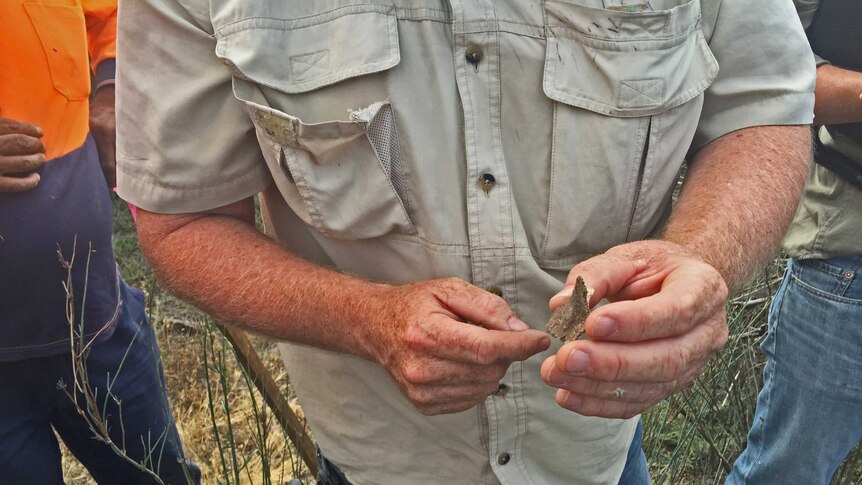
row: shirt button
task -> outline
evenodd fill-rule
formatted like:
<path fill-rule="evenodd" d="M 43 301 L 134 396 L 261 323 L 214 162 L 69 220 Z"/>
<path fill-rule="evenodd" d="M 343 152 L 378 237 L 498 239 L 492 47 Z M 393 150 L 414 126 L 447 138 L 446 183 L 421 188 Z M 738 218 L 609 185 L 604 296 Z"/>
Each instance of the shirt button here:
<path fill-rule="evenodd" d="M 486 291 L 490 293 L 499 297 L 502 297 L 503 293 L 500 287 L 495 286 L 491 286 L 487 288 L 486 287 Z"/>
<path fill-rule="evenodd" d="M 498 454 L 497 463 L 500 465 L 506 465 L 510 460 L 510 454 L 504 452 L 499 455 Z"/>
<path fill-rule="evenodd" d="M 471 46 L 467 48 L 465 55 L 467 61 L 475 66 L 480 62 L 483 56 L 482 52 L 480 48 L 476 46 Z"/>
<path fill-rule="evenodd" d="M 503 383 L 499 383 L 498 390 L 493 393 L 495 396 L 500 397 L 504 397 L 508 392 L 509 388 L 510 387 Z"/>
<path fill-rule="evenodd" d="M 479 176 L 478 183 L 479 186 L 487 195 L 496 184 L 496 179 L 491 173 L 485 173 Z"/>

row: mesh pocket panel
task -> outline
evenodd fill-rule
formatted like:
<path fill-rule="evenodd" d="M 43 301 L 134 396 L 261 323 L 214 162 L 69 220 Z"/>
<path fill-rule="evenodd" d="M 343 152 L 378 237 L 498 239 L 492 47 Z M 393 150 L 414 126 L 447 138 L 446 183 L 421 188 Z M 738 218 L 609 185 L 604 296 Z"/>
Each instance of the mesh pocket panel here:
<path fill-rule="evenodd" d="M 370 122 L 367 129 L 367 135 L 385 171 L 391 180 L 396 191 L 408 213 L 412 212 L 408 196 L 407 183 L 402 164 L 402 157 L 394 114 L 390 105 L 386 104 L 382 106 Z"/>

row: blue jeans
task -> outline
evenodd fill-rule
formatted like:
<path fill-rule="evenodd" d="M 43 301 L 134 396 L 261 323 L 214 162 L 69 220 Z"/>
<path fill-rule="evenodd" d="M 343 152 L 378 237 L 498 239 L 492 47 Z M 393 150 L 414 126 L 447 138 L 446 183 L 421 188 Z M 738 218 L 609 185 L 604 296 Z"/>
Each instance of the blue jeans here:
<path fill-rule="evenodd" d="M 767 358 L 764 374 L 764 387 L 759 395 L 753 425 L 749 433 L 747 447 L 735 463 L 725 485 L 748 484 L 827 484 L 845 457 L 862 436 L 862 256 L 818 260 L 789 260 L 786 274 L 770 310 L 768 333 L 761 347 Z"/>
<path fill-rule="evenodd" d="M 636 431 L 629 449 L 626 464 L 618 485 L 649 485 L 652 483 L 648 473 L 648 468 L 644 452 L 642 448 L 643 428 L 639 421 Z M 351 485 L 340 469 L 333 463 L 324 457 L 318 448 L 318 457 L 319 471 L 317 479 L 319 485 Z"/>
<path fill-rule="evenodd" d="M 151 484 L 153 480 L 114 453 L 108 446 L 94 439 L 87 422 L 79 414 L 74 403 L 57 385 L 61 380 L 71 393 L 74 387 L 70 353 L 10 362 L 0 362 L 0 482 L 7 484 L 63 484 L 60 450 L 54 431 L 99 484 Z M 124 442 L 128 455 L 138 463 L 148 458 L 166 484 L 199 483 L 200 469 L 186 461 L 165 393 L 163 372 L 154 333 L 145 315 L 143 293 L 122 284 L 120 295 L 124 303 L 122 313 L 111 336 L 93 346 L 87 361 L 87 372 L 91 386 L 95 390 L 100 411 L 104 410 L 111 438 L 121 448 Z M 110 391 L 120 402 L 105 398 L 109 380 L 115 380 Z M 79 396 L 77 406 L 86 410 L 86 402 Z"/>

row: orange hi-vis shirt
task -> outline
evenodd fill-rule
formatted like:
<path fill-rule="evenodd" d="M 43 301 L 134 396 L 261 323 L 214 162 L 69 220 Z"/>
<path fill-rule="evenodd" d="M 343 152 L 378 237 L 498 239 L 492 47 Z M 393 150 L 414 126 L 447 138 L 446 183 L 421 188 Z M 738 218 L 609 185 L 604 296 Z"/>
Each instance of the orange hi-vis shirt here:
<path fill-rule="evenodd" d="M 45 133 L 43 138 L 46 148 L 46 158 L 50 160 L 66 154 L 82 145 L 89 130 L 89 99 L 91 80 L 90 69 L 96 70 L 104 61 L 109 60 L 112 67 L 116 53 L 116 0 L 0 0 L 0 29 L 6 31 L 0 37 L 0 117 L 10 118 L 40 126 Z"/>

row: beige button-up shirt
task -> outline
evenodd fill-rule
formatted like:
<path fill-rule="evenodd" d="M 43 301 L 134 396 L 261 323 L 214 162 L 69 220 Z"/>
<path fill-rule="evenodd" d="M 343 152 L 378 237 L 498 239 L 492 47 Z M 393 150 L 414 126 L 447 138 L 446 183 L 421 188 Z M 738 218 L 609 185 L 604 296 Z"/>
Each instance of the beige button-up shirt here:
<path fill-rule="evenodd" d="M 670 210 L 670 195 L 685 154 L 726 133 L 755 124 L 808 124 L 812 119 L 814 63 L 791 2 L 774 0 L 657 0 L 631 5 L 619 0 L 326 0 L 304 1 L 224 0 L 140 0 L 121 3 L 118 90 L 118 177 L 121 196 L 148 210 L 171 213 L 206 210 L 261 193 L 268 231 L 296 253 L 347 272 L 394 283 L 456 275 L 484 288 L 496 287 L 515 312 L 534 327 L 543 328 L 549 317 L 548 302 L 574 264 L 618 244 L 654 234 Z M 284 357 L 301 403 L 321 448 L 357 485 L 414 483 L 607 484 L 619 480 L 637 421 L 584 417 L 560 408 L 539 374 L 540 362 L 559 347 L 512 366 L 503 380 L 508 388 L 466 413 L 429 417 L 418 414 L 379 365 L 351 357 L 285 343 Z"/>

